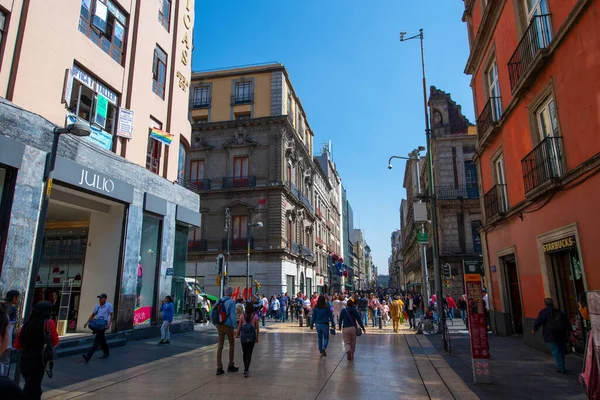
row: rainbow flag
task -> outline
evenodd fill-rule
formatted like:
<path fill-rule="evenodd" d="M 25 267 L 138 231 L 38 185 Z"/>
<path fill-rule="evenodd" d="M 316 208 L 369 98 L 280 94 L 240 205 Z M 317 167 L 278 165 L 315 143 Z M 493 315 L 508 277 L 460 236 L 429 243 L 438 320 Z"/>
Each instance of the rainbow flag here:
<path fill-rule="evenodd" d="M 167 145 L 170 145 L 174 136 L 173 134 L 160 130 L 157 128 L 152 128 L 150 133 L 150 137 L 155 139 Z"/>

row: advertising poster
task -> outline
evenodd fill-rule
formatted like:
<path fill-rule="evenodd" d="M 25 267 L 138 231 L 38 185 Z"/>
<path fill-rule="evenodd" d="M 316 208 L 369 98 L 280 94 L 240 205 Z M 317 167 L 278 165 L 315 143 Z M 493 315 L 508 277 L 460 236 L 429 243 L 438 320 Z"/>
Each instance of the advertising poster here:
<path fill-rule="evenodd" d="M 480 274 L 465 273 L 465 278 L 469 327 L 470 340 L 472 357 L 473 373 L 475 383 L 491 383 L 491 377 L 489 365 L 489 345 L 488 340 L 485 307 L 483 299 L 483 288 Z"/>
<path fill-rule="evenodd" d="M 119 111 L 118 127 L 116 135 L 125 138 L 131 139 L 133 132 L 134 112 L 131 110 L 120 108 Z"/>
<path fill-rule="evenodd" d="M 98 93 L 96 101 L 96 108 L 94 118 L 94 123 L 105 129 L 106 125 L 106 121 L 108 112 L 108 99 L 104 96 Z"/>

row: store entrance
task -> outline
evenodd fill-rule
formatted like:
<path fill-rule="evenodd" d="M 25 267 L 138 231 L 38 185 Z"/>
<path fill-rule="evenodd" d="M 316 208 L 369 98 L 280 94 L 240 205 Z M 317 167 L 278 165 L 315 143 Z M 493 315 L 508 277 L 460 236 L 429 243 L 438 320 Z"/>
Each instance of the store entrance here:
<path fill-rule="evenodd" d="M 509 257 L 503 258 L 506 280 L 506 287 L 508 292 L 509 308 L 513 330 L 513 334 L 523 335 L 522 307 L 520 289 L 516 263 L 514 255 Z"/>
<path fill-rule="evenodd" d="M 570 347 L 573 352 L 583 354 L 585 350 L 585 331 L 584 324 L 578 309 L 577 300 L 580 294 L 584 292 L 584 284 L 582 271 L 576 246 L 567 249 L 550 254 L 556 297 L 556 306 L 565 311 L 571 322 L 573 330 L 573 334 L 570 340 Z"/>
<path fill-rule="evenodd" d="M 123 226 L 124 205 L 55 184 L 52 191 L 45 228 L 43 254 L 39 273 L 36 279 L 35 302 L 46 300 L 53 304 L 53 316 L 57 323 L 58 331 L 61 336 L 78 333 L 92 333 L 83 327 L 98 300 L 97 296 L 101 293 L 107 293 L 109 303 L 114 301 Z"/>

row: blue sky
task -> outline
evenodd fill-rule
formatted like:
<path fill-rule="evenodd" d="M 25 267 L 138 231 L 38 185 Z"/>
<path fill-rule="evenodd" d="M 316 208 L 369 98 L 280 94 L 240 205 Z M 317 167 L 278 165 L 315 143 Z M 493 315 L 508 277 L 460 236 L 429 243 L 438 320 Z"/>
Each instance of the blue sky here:
<path fill-rule="evenodd" d="M 371 1 L 311 0 L 300 1 L 282 0 L 227 0 L 211 1 L 197 0 L 194 39 L 193 69 L 198 70 L 271 61 L 277 61 L 285 65 L 315 133 L 314 150 L 318 152 L 322 142 L 332 141 L 333 155 L 354 211 L 355 226 L 364 230 L 380 273 L 387 274 L 387 261 L 390 254 L 390 236 L 392 231 L 399 228 L 399 204 L 405 193 L 402 187 L 404 161 L 395 160 L 392 172 L 386 167 L 390 155 L 404 156 L 415 147 L 425 144 L 419 40 L 399 43 L 399 31 L 406 31 L 411 36 L 424 28 L 427 83 L 450 93 L 469 119 L 474 122 L 472 96 L 468 77 L 463 73 L 469 51 L 466 25 L 461 21 L 463 2 L 459 0 L 375 0 Z"/>

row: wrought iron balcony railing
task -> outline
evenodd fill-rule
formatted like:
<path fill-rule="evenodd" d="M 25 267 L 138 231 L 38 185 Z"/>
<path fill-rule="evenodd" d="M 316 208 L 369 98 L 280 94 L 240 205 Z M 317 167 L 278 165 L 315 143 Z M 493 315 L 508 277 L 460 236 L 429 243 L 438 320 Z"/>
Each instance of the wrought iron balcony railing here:
<path fill-rule="evenodd" d="M 205 239 L 200 239 L 196 240 L 192 240 L 188 241 L 188 250 L 191 251 L 207 251 L 208 246 L 207 245 L 207 240 Z"/>
<path fill-rule="evenodd" d="M 314 260 L 313 259 L 313 254 L 311 250 L 307 247 L 303 245 L 301 248 L 301 255 L 303 256 L 310 261 Z"/>
<path fill-rule="evenodd" d="M 231 106 L 245 104 L 250 104 L 254 102 L 254 93 L 245 93 L 247 94 L 231 95 Z"/>
<path fill-rule="evenodd" d="M 444 186 L 436 187 L 436 198 L 441 200 L 456 199 L 460 198 L 471 199 L 475 199 L 479 198 L 479 190 L 477 185 L 459 185 L 458 187 L 450 186 Z"/>
<path fill-rule="evenodd" d="M 490 97 L 486 103 L 482 111 L 477 119 L 478 137 L 480 141 L 484 138 L 490 129 L 497 124 L 502 115 L 502 108 L 501 97 Z"/>
<path fill-rule="evenodd" d="M 256 176 L 242 176 L 238 177 L 223 177 L 223 189 L 238 188 L 248 188 L 256 186 Z"/>
<path fill-rule="evenodd" d="M 235 239 L 231 238 L 229 240 L 229 247 L 230 251 L 234 251 L 247 250 L 248 242 L 248 238 L 239 238 Z M 222 238 L 222 250 L 225 251 L 227 250 L 227 238 Z M 250 238 L 250 249 L 254 249 L 254 238 Z"/>
<path fill-rule="evenodd" d="M 290 240 L 288 240 L 288 248 L 291 252 L 292 253 L 297 255 L 300 253 L 300 249 L 298 243 L 294 241 Z"/>
<path fill-rule="evenodd" d="M 314 210 L 312 205 L 311 204 L 309 199 L 301 192 L 299 193 L 300 197 L 300 198 L 304 205 L 308 208 L 312 215 L 313 213 L 314 215 Z"/>
<path fill-rule="evenodd" d="M 525 190 L 526 194 L 545 183 L 559 178 L 564 175 L 564 154 L 562 141 L 562 137 L 557 136 L 555 137 L 547 137 L 543 140 L 527 155 L 521 160 Z"/>
<path fill-rule="evenodd" d="M 299 192 L 297 187 L 294 183 L 290 182 L 288 182 L 288 184 L 289 188 L 293 195 L 297 198 L 299 198 Z"/>
<path fill-rule="evenodd" d="M 512 90 L 516 87 L 532 65 L 536 57 L 542 49 L 547 48 L 552 40 L 551 25 L 551 14 L 545 14 L 543 15 L 537 15 L 533 16 L 529 25 L 508 63 L 510 81 Z"/>
<path fill-rule="evenodd" d="M 486 215 L 487 219 L 504 214 L 508 211 L 508 205 L 507 188 L 506 184 L 495 184 L 484 196 L 484 203 Z"/>
<path fill-rule="evenodd" d="M 196 99 L 192 104 L 192 108 L 195 109 L 206 108 L 210 108 L 211 106 L 212 101 L 212 97 L 206 97 L 208 98 Z"/>
<path fill-rule="evenodd" d="M 473 255 L 477 254 L 475 250 L 475 246 L 471 243 L 466 242 L 461 244 L 460 242 L 452 241 L 441 242 L 440 251 L 441 256 L 463 255 Z"/>
<path fill-rule="evenodd" d="M 198 192 L 204 190 L 211 190 L 211 179 L 198 179 L 194 180 L 184 179 L 180 179 L 176 182 L 180 185 L 191 191 Z"/>

